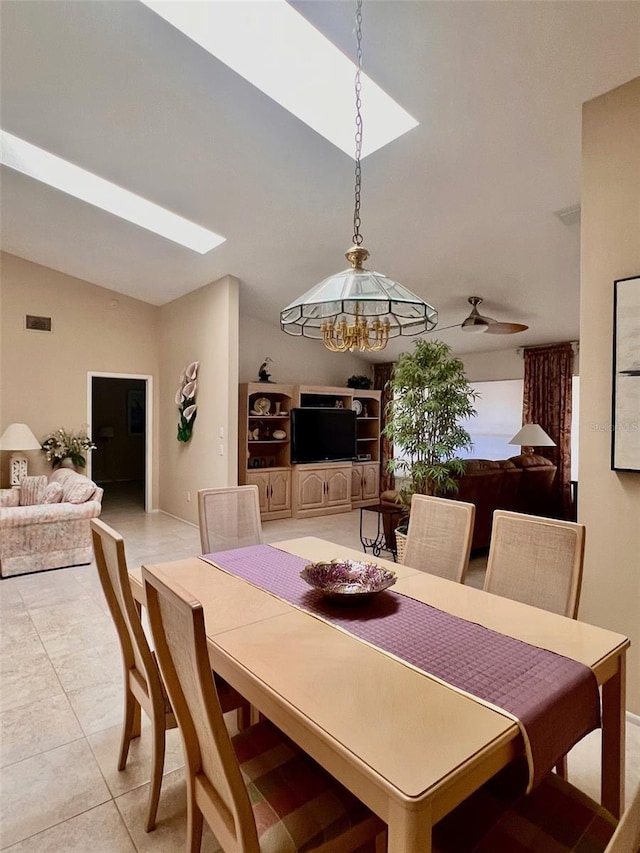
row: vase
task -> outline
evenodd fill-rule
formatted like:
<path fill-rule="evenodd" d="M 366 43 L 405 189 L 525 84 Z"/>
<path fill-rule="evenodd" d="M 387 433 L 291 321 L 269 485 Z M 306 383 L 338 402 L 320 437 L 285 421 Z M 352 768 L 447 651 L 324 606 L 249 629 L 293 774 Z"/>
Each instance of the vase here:
<path fill-rule="evenodd" d="M 72 460 L 71 457 L 64 457 L 60 462 L 58 466 L 60 468 L 67 468 L 72 470 L 77 471 L 77 467 Z"/>

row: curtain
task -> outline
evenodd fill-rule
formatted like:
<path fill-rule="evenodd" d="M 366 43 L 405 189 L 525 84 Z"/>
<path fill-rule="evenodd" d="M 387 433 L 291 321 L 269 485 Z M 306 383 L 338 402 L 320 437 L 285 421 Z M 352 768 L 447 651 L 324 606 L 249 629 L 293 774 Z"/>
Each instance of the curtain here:
<path fill-rule="evenodd" d="M 392 395 L 389 383 L 394 363 L 374 364 L 374 390 L 381 390 L 380 419 L 381 417 L 380 428 L 384 429 L 387 422 L 387 407 Z M 387 471 L 387 464 L 393 457 L 393 445 L 385 435 L 381 435 L 380 446 L 381 473 L 380 492 L 395 489 L 395 476 Z"/>
<path fill-rule="evenodd" d="M 556 515 L 561 518 L 571 518 L 573 514 L 571 487 L 571 439 L 573 347 L 570 343 L 524 349 L 524 360 L 523 423 L 537 423 L 544 429 L 557 446 L 536 449 L 539 453 L 552 461 L 557 467 L 554 489 L 556 496 Z"/>

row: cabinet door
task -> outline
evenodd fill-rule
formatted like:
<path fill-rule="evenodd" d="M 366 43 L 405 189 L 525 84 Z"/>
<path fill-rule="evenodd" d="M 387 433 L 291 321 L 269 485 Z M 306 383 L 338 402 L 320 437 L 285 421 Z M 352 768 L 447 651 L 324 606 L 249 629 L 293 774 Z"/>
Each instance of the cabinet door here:
<path fill-rule="evenodd" d="M 290 485 L 291 479 L 290 472 L 285 471 L 275 472 L 270 473 L 270 486 L 269 507 L 270 511 L 278 511 L 290 509 L 291 504 L 290 497 Z"/>
<path fill-rule="evenodd" d="M 365 500 L 376 498 L 379 496 L 379 464 L 366 464 L 362 466 L 362 498 Z"/>
<path fill-rule="evenodd" d="M 362 492 L 363 484 L 362 480 L 363 474 L 363 466 L 355 464 L 352 466 L 351 483 L 351 501 L 357 501 L 362 499 Z"/>
<path fill-rule="evenodd" d="M 301 473 L 298 482 L 298 508 L 305 509 L 318 508 L 324 506 L 324 497 L 325 485 L 324 472 L 321 468 L 319 471 L 308 471 Z"/>
<path fill-rule="evenodd" d="M 261 514 L 269 510 L 269 482 L 270 476 L 268 472 L 260 473 L 252 473 L 247 473 L 247 484 L 252 485 L 257 485 L 259 494 L 259 506 Z"/>
<path fill-rule="evenodd" d="M 344 469 L 337 470 L 329 469 L 325 471 L 326 485 L 326 494 L 325 505 L 328 506 L 350 503 L 351 485 L 351 476 L 350 469 L 342 470 Z"/>

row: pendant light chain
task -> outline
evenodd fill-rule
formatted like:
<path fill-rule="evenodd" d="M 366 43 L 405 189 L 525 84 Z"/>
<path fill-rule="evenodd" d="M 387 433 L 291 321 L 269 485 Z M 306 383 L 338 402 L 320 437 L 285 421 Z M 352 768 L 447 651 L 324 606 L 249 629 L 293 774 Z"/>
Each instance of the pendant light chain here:
<path fill-rule="evenodd" d="M 389 340 L 402 335 L 417 335 L 433 329 L 437 322 L 437 311 L 422 299 L 398 283 L 380 273 L 367 270 L 363 265 L 369 256 L 368 250 L 362 245 L 361 224 L 361 164 L 363 133 L 362 102 L 362 0 L 355 0 L 354 32 L 357 46 L 357 64 L 354 82 L 355 96 L 355 193 L 353 215 L 353 244 L 345 254 L 350 266 L 312 288 L 280 312 L 281 329 L 294 336 L 321 340 L 328 351 L 335 352 L 379 352 L 385 349 Z"/>
<path fill-rule="evenodd" d="M 358 64 L 355 77 L 356 130 L 355 135 L 355 198 L 353 222 L 354 231 L 353 236 L 353 242 L 354 246 L 360 246 L 363 240 L 360 230 L 361 223 L 360 212 L 361 190 L 361 165 L 360 161 L 362 148 L 362 137 L 363 125 L 361 111 L 361 81 L 362 59 L 362 0 L 357 0 L 355 20 L 356 24 L 355 30 L 357 47 L 357 58 Z"/>

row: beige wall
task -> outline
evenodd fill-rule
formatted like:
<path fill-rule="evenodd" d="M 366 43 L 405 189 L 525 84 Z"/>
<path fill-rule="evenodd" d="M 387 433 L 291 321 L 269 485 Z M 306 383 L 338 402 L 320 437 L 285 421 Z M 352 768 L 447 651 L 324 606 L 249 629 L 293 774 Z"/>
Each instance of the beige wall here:
<path fill-rule="evenodd" d="M 197 489 L 237 483 L 237 382 L 257 379 L 257 370 L 267 354 L 273 358 L 274 380 L 343 385 L 351 373 L 370 373 L 367 363 L 351 355 L 331 354 L 316 342 L 295 340 L 256 320 L 245 320 L 239 331 L 239 282 L 228 276 L 159 308 L 5 253 L 1 254 L 0 375 L 0 433 L 10 422 L 26 422 L 39 439 L 60 426 L 76 431 L 87 422 L 88 372 L 145 375 L 153 377 L 153 491 L 151 508 L 158 508 L 190 521 L 197 523 Z M 178 410 L 174 400 L 181 371 L 192 360 L 200 360 L 197 420 L 191 441 L 182 445 L 176 438 Z M 53 317 L 53 333 L 28 332 L 23 328 L 26 313 Z M 39 450 L 28 454 L 31 473 L 50 472 L 50 465 Z M 9 485 L 8 452 L 0 453 L 1 485 Z M 239 351 L 242 355 L 242 376 L 239 372 Z"/>
<path fill-rule="evenodd" d="M 524 360 L 521 354 L 517 353 L 517 343 L 511 348 L 497 351 L 457 354 L 464 364 L 467 378 L 473 382 L 518 379 L 522 379 L 524 375 Z"/>
<path fill-rule="evenodd" d="M 583 166 L 581 248 L 581 409 L 579 489 L 579 520 L 587 525 L 585 570 L 580 619 L 624 633 L 632 640 L 628 676 L 628 710 L 640 715 L 640 474 L 610 471 L 610 425 L 611 421 L 613 280 L 640 274 L 640 77 L 629 83 L 583 105 Z"/>
<path fill-rule="evenodd" d="M 163 511 L 197 524 L 197 489 L 237 484 L 238 344 L 238 279 L 228 276 L 161 307 L 160 447 L 160 505 Z M 178 409 L 175 400 L 181 374 L 189 362 L 200 361 L 196 402 L 198 409 L 191 439 L 187 443 L 177 442 Z"/>
<path fill-rule="evenodd" d="M 76 431 L 87 422 L 88 371 L 152 375 L 156 384 L 159 373 L 158 333 L 160 312 L 156 307 L 3 252 L 1 256 L 2 310 L 0 349 L 2 371 L 0 375 L 1 429 L 13 422 L 26 422 L 38 439 L 61 426 Z M 24 330 L 26 313 L 52 317 L 53 333 Z M 30 473 L 48 473 L 51 467 L 39 450 L 30 454 Z M 157 405 L 154 414 L 154 469 L 157 470 L 158 424 Z M 2 485 L 8 485 L 8 453 L 2 453 Z M 157 506 L 157 489 L 151 501 Z"/>
<path fill-rule="evenodd" d="M 333 353 L 325 349 L 321 342 L 302 338 L 294 338 L 271 325 L 249 316 L 242 316 L 240 322 L 240 358 L 239 369 L 241 382 L 258 381 L 258 368 L 268 355 L 273 361 L 270 370 L 273 381 L 285 383 L 314 384 L 345 386 L 347 378 L 354 374 L 362 374 L 373 377 L 373 368 L 366 361 L 348 353 Z"/>
<path fill-rule="evenodd" d="M 524 358 L 522 352 L 517 351 L 522 347 L 515 343 L 513 348 L 488 352 L 459 354 L 458 356 L 463 362 L 468 379 L 473 382 L 524 379 Z M 574 375 L 579 375 L 580 370 L 579 359 L 579 354 L 577 350 L 574 354 L 573 371 Z"/>

